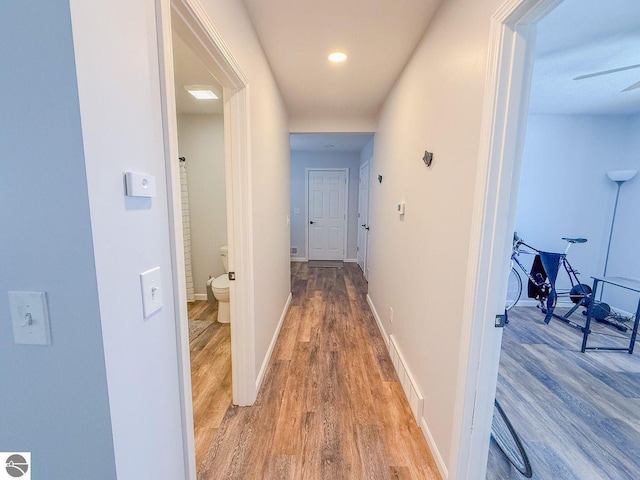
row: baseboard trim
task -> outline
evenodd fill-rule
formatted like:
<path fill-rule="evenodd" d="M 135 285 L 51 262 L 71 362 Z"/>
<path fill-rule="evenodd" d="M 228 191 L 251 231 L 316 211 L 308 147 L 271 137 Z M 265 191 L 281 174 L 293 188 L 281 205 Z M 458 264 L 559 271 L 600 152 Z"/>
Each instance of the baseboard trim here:
<path fill-rule="evenodd" d="M 268 366 L 279 335 L 281 329 L 290 305 L 292 299 L 292 295 L 293 294 L 289 293 L 279 321 L 266 355 L 261 366 L 258 376 L 256 380 L 255 388 L 256 396 L 257 396 L 261 386 Z"/>
<path fill-rule="evenodd" d="M 420 427 L 424 437 L 430 449 L 435 461 L 441 476 L 443 480 L 448 480 L 448 470 L 446 465 L 437 447 L 432 435 L 423 416 L 420 422 Z"/>
<path fill-rule="evenodd" d="M 290 260 L 292 262 L 307 262 L 308 260 L 307 258 L 299 257 L 291 257 Z"/>
<path fill-rule="evenodd" d="M 343 261 L 346 263 L 357 263 L 357 258 L 347 258 Z"/>
<path fill-rule="evenodd" d="M 376 321 L 379 330 L 388 349 L 389 349 L 389 339 L 387 334 L 384 328 L 381 320 L 379 316 L 371 298 L 369 294 L 367 294 L 366 299 L 372 313 Z"/>
<path fill-rule="evenodd" d="M 520 299 L 514 307 L 534 307 L 539 305 L 539 300 L 534 299 L 525 298 L 527 299 Z M 570 300 L 564 301 L 557 301 L 557 306 L 562 307 L 570 307 L 574 305 Z"/>
<path fill-rule="evenodd" d="M 386 331 L 369 294 L 365 297 L 376 322 L 379 330 L 384 340 L 391 359 L 417 424 L 419 426 L 433 456 L 443 480 L 448 480 L 448 469 L 433 437 L 423 416 L 424 404 L 424 398 L 420 391 L 408 365 L 401 352 L 393 335 L 387 335 Z"/>
<path fill-rule="evenodd" d="M 208 298 L 206 293 L 204 294 L 195 294 L 194 297 L 196 301 L 198 301 L 207 300 Z"/>

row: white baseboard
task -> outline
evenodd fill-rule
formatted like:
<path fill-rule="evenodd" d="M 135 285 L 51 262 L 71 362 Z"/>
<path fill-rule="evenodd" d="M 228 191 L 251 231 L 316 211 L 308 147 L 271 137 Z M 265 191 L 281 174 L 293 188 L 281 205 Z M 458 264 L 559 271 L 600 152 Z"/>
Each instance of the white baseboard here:
<path fill-rule="evenodd" d="M 195 294 L 194 297 L 196 301 L 198 301 L 207 300 L 208 298 L 206 293 L 204 294 Z"/>
<path fill-rule="evenodd" d="M 539 301 L 535 299 L 525 298 L 521 298 L 517 303 L 515 307 L 534 307 L 539 305 Z M 557 302 L 557 306 L 562 307 L 570 307 L 574 305 L 570 300 L 563 300 Z"/>
<path fill-rule="evenodd" d="M 431 433 L 423 416 L 424 404 L 424 398 L 420 391 L 408 365 L 401 352 L 393 335 L 387 335 L 386 331 L 376 309 L 371 297 L 367 294 L 366 298 L 372 313 L 389 352 L 389 354 L 410 406 L 415 419 L 420 428 L 432 454 L 443 480 L 448 480 L 448 470 L 445 462 Z"/>
<path fill-rule="evenodd" d="M 420 426 L 421 430 L 434 457 L 437 466 L 441 476 L 443 480 L 448 480 L 448 470 L 446 465 L 438 449 L 431 433 L 428 427 L 426 422 L 423 417 L 420 422 Z"/>
<path fill-rule="evenodd" d="M 389 339 L 387 334 L 384 328 L 381 320 L 370 296 L 367 293 L 366 299 L 372 313 L 376 321 L 379 330 L 388 349 L 389 349 Z"/>
<path fill-rule="evenodd" d="M 357 263 L 357 258 L 347 258 L 343 261 L 346 263 Z"/>
<path fill-rule="evenodd" d="M 291 257 L 290 260 L 292 262 L 306 262 L 309 260 L 305 257 Z"/>
<path fill-rule="evenodd" d="M 258 393 L 262 383 L 277 340 L 282 326 L 290 305 L 292 299 L 292 295 L 293 294 L 289 293 L 279 321 L 266 355 L 261 366 L 258 376 L 256 380 L 256 397 Z"/>

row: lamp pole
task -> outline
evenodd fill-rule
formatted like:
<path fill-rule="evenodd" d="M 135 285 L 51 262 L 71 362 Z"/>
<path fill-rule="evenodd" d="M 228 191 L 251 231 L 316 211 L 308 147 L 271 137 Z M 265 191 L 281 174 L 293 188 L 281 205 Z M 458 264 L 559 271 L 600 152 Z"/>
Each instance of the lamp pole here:
<path fill-rule="evenodd" d="M 612 217 L 608 244 L 603 272 L 603 277 L 606 277 L 610 252 L 611 245 L 615 222 L 620 191 L 622 184 L 634 177 L 637 173 L 637 170 L 622 170 L 618 171 L 611 171 L 607 172 L 608 178 L 616 183 L 617 185 L 616 197 Z M 604 283 L 600 291 L 599 299 L 601 302 L 604 288 Z"/>

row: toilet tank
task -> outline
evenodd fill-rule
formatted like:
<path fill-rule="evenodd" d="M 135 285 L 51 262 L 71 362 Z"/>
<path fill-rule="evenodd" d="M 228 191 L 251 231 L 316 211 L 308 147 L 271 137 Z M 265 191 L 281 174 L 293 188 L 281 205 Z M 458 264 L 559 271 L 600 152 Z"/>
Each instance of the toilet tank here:
<path fill-rule="evenodd" d="M 221 247 L 220 248 L 220 254 L 225 272 L 229 272 L 228 261 L 228 246 L 223 246 Z"/>

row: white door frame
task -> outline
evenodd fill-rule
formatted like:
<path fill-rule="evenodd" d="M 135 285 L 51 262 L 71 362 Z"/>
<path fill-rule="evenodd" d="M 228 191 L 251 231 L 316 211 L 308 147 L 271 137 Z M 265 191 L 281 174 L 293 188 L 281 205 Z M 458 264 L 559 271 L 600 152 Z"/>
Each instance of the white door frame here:
<path fill-rule="evenodd" d="M 455 480 L 484 478 L 486 473 L 491 424 L 499 364 L 502 330 L 494 327 L 495 315 L 504 311 L 509 260 L 513 231 L 528 107 L 537 22 L 562 0 L 509 0 L 492 16 L 479 156 L 469 257 L 469 272 L 467 277 L 457 390 L 460 394 L 455 406 L 454 429 L 451 450 L 451 470 L 448 477 Z"/>
<path fill-rule="evenodd" d="M 306 225 L 305 230 L 306 254 L 307 261 L 310 259 L 309 230 L 309 173 L 312 171 L 344 171 L 346 180 L 345 189 L 345 207 L 343 225 L 343 261 L 347 260 L 348 217 L 349 215 L 349 168 L 305 168 L 305 221 Z"/>
<path fill-rule="evenodd" d="M 158 45 L 160 57 L 163 121 L 170 223 L 176 327 L 179 355 L 178 370 L 180 378 L 182 427 L 185 462 L 185 478 L 195 480 L 196 473 L 186 288 L 182 229 L 175 93 L 172 45 L 172 28 L 179 32 L 186 42 L 201 59 L 223 88 L 224 116 L 224 131 L 229 254 L 229 268 L 236 273 L 237 282 L 230 282 L 231 336 L 233 404 L 250 406 L 256 399 L 255 373 L 253 268 L 251 170 L 249 127 L 249 81 L 197 0 L 156 0 L 157 7 Z M 172 26 L 172 11 L 176 21 Z"/>
<path fill-rule="evenodd" d="M 359 181 L 362 170 L 366 165 L 368 168 L 368 174 L 366 179 L 367 187 L 367 225 L 369 221 L 370 204 L 371 176 L 371 168 L 372 162 L 371 160 L 367 160 L 360 165 L 359 172 Z M 368 280 L 368 267 L 369 245 L 369 230 L 366 230 L 364 244 L 365 242 L 366 247 L 363 258 L 363 272 L 364 278 Z M 361 231 L 360 230 L 361 224 L 361 217 L 358 217 L 357 228 L 357 232 Z M 360 205 L 358 205 L 358 213 L 360 213 Z M 359 192 L 358 198 L 360 198 L 360 190 Z M 360 247 L 359 242 L 357 247 Z M 359 190 L 360 188 L 360 181 L 359 183 Z M 356 253 L 356 259 L 358 256 Z M 360 238 L 358 234 L 358 238 Z"/>

